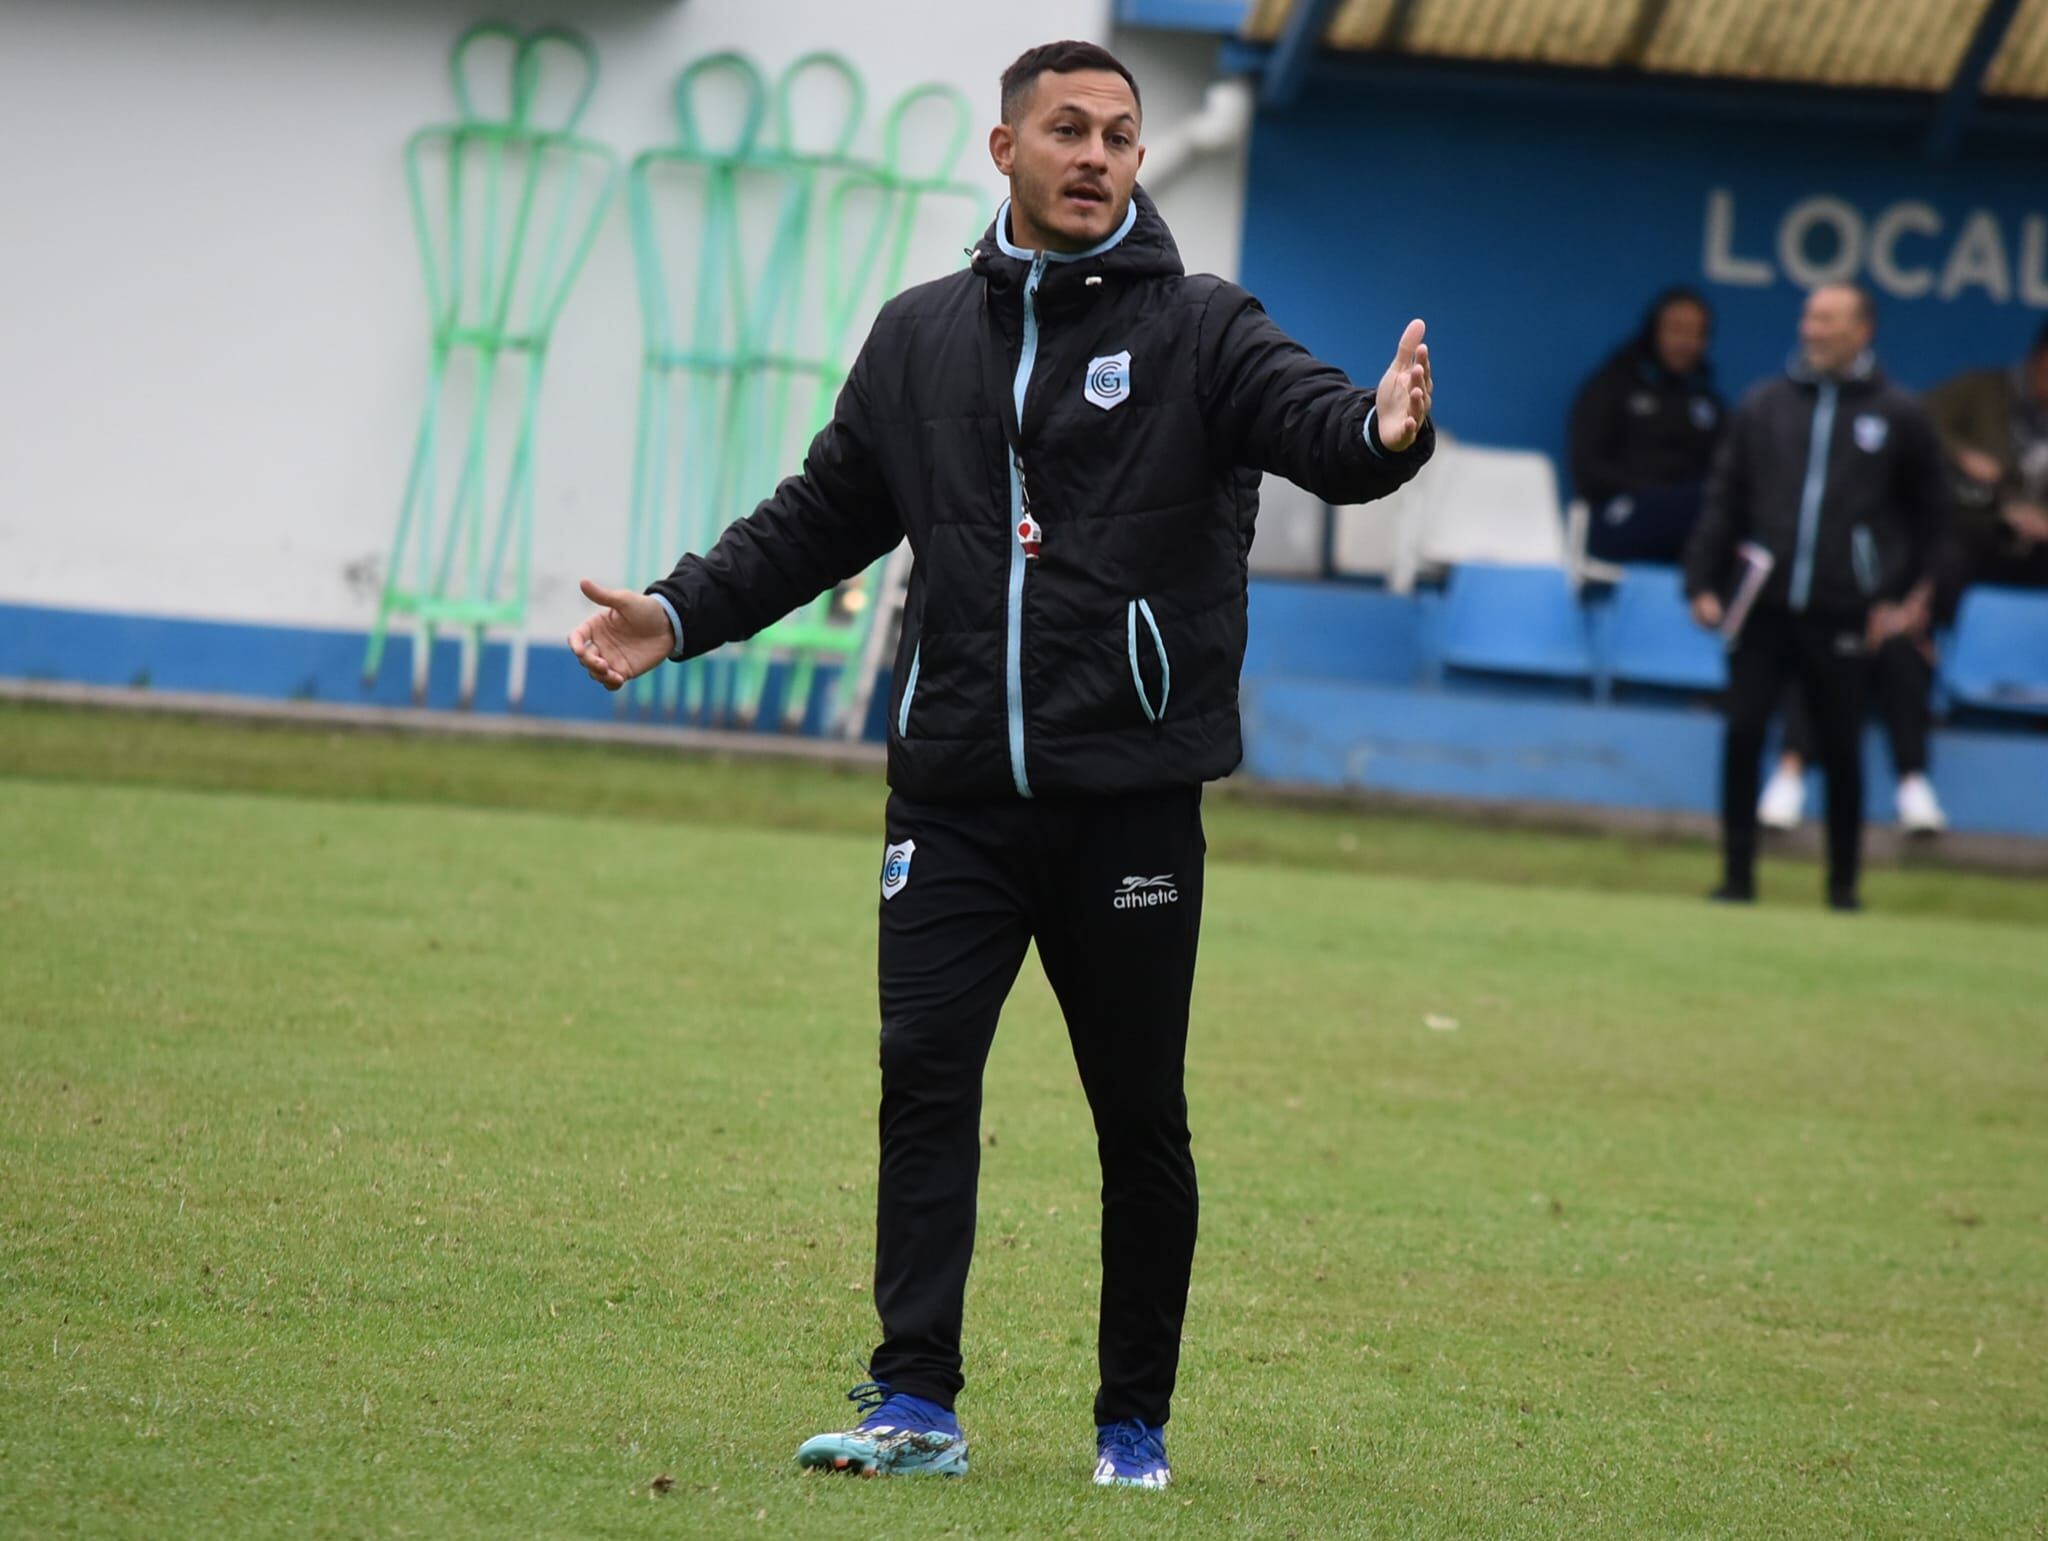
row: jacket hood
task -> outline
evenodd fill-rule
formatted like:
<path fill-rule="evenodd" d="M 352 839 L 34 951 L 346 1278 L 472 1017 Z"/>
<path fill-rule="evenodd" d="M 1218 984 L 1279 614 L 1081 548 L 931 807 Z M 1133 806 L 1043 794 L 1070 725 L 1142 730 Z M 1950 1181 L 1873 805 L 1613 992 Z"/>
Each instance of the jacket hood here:
<path fill-rule="evenodd" d="M 1650 382 L 1670 381 L 1696 388 L 1708 387 L 1713 377 L 1712 363 L 1706 356 L 1690 373 L 1678 374 L 1666 367 L 1657 353 L 1655 339 L 1658 316 L 1668 305 L 1682 301 L 1698 305 L 1711 318 L 1712 312 L 1705 299 L 1695 290 L 1679 284 L 1659 292 L 1645 310 L 1635 334 L 1609 357 L 1606 368 L 1624 370 L 1633 376 Z"/>
<path fill-rule="evenodd" d="M 1185 272 L 1177 247 L 1162 217 L 1143 187 L 1135 185 L 1123 225 L 1103 242 L 1081 253 L 1048 252 L 1050 262 L 1075 265 L 1089 272 L 1125 277 L 1180 276 Z M 970 250 L 971 268 L 984 279 L 1007 279 L 1027 265 L 1036 254 L 1015 245 L 1009 238 L 1009 200 L 1005 200 L 980 240 Z"/>
<path fill-rule="evenodd" d="M 1866 349 L 1841 372 L 1826 375 L 1812 368 L 1799 350 L 1795 349 L 1788 359 L 1785 376 L 1797 385 L 1816 386 L 1827 378 L 1839 385 L 1874 389 L 1885 383 L 1885 377 L 1878 364 L 1874 350 Z"/>

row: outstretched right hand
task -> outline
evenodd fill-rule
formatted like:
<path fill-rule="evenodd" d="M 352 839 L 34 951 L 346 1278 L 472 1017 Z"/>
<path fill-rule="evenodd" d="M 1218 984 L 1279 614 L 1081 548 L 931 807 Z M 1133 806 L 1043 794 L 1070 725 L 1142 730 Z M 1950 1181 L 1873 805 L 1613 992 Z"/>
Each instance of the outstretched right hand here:
<path fill-rule="evenodd" d="M 584 596 L 604 608 L 581 623 L 568 637 L 570 649 L 592 678 L 613 691 L 665 661 L 674 646 L 674 636 L 665 610 L 654 597 L 630 591 L 604 588 L 585 578 L 579 585 Z"/>

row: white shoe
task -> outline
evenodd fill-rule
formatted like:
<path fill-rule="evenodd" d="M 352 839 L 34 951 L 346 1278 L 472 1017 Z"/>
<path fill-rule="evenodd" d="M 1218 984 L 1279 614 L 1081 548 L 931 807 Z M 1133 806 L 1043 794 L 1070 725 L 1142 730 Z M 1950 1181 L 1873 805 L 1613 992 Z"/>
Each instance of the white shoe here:
<path fill-rule="evenodd" d="M 1923 773 L 1913 773 L 1901 779 L 1897 786 L 1896 801 L 1899 824 L 1907 833 L 1922 835 L 1937 834 L 1946 829 L 1948 822 L 1931 783 Z"/>
<path fill-rule="evenodd" d="M 1794 772 L 1781 764 L 1772 774 L 1759 800 L 1758 813 L 1759 822 L 1766 827 L 1781 831 L 1795 831 L 1802 822 L 1805 804 L 1805 780 L 1803 772 Z"/>

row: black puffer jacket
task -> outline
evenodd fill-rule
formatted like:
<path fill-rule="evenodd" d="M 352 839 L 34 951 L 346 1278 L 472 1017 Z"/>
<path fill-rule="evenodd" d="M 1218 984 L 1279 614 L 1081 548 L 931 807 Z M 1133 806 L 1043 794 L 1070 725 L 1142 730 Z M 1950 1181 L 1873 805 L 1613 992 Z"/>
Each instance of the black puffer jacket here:
<path fill-rule="evenodd" d="M 801 474 L 654 587 L 679 613 L 685 657 L 752 634 L 909 538 L 914 558 L 890 712 L 889 783 L 930 801 L 1108 793 L 1193 784 L 1227 775 L 1241 759 L 1237 688 L 1246 640 L 1247 564 L 1260 470 L 1274 470 L 1335 503 L 1359 503 L 1395 490 L 1430 456 L 1432 429 L 1399 456 L 1383 452 L 1368 420 L 1372 397 L 1283 335 L 1246 291 L 1214 277 L 1186 277 L 1168 230 L 1141 189 L 1119 233 L 1088 254 L 1048 257 L 1009 246 L 1005 210 L 976 247 L 969 269 L 907 291 L 884 307 Z"/>
<path fill-rule="evenodd" d="M 1569 434 L 1570 468 L 1577 495 L 1597 505 L 1621 495 L 1704 482 L 1723 426 L 1724 406 L 1707 364 L 1681 376 L 1663 365 L 1655 346 L 1656 318 L 1677 290 L 1652 303 L 1636 336 L 1610 356 L 1582 387 L 1572 409 Z"/>
<path fill-rule="evenodd" d="M 1775 562 L 1760 599 L 1767 605 L 1833 616 L 1860 616 L 1877 600 L 1897 599 L 1922 578 L 1946 517 L 1944 461 L 1932 419 L 1917 399 L 1887 379 L 1868 353 L 1843 377 L 1817 377 L 1800 365 L 1751 389 L 1734 412 L 1708 484 L 1704 510 L 1687 546 L 1686 593 L 1727 590 L 1734 578 L 1739 545 L 1752 540 L 1770 552 Z"/>

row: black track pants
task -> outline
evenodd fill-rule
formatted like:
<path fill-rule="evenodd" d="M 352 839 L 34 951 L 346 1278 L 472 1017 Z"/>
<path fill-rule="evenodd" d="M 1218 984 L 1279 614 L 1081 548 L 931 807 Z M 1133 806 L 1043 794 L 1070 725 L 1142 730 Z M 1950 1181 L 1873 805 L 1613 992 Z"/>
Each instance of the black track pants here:
<path fill-rule="evenodd" d="M 1102 1172 L 1102 1275 L 1097 1422 L 1168 1419 L 1197 1226 L 1197 1195 L 1182 1077 L 1202 899 L 1204 854 L 1199 787 L 1127 796 L 950 806 L 890 796 L 879 945 L 882 1092 L 875 1298 L 884 1337 L 870 1364 L 873 1379 L 951 1407 L 963 1383 L 960 1351 L 964 1292 L 975 1232 L 982 1074 L 1001 1008 L 1033 939 L 1061 1007 L 1096 1129 Z"/>
<path fill-rule="evenodd" d="M 1877 650 L 1871 662 L 1879 708 L 1889 742 L 1896 777 L 1927 772 L 1934 668 L 1913 639 L 1901 636 L 1888 639 Z M 1786 692 L 1784 750 L 1812 763 L 1820 758 L 1817 732 L 1801 691 L 1795 686 Z"/>
<path fill-rule="evenodd" d="M 1812 717 L 1827 790 L 1828 883 L 1831 895 L 1854 895 L 1859 876 L 1863 800 L 1861 734 L 1870 672 L 1861 619 L 1818 617 L 1760 608 L 1751 614 L 1729 659 L 1726 732 L 1722 773 L 1722 811 L 1725 884 L 1735 892 L 1754 891 L 1760 763 L 1766 730 L 1790 680 L 1797 680 Z"/>

